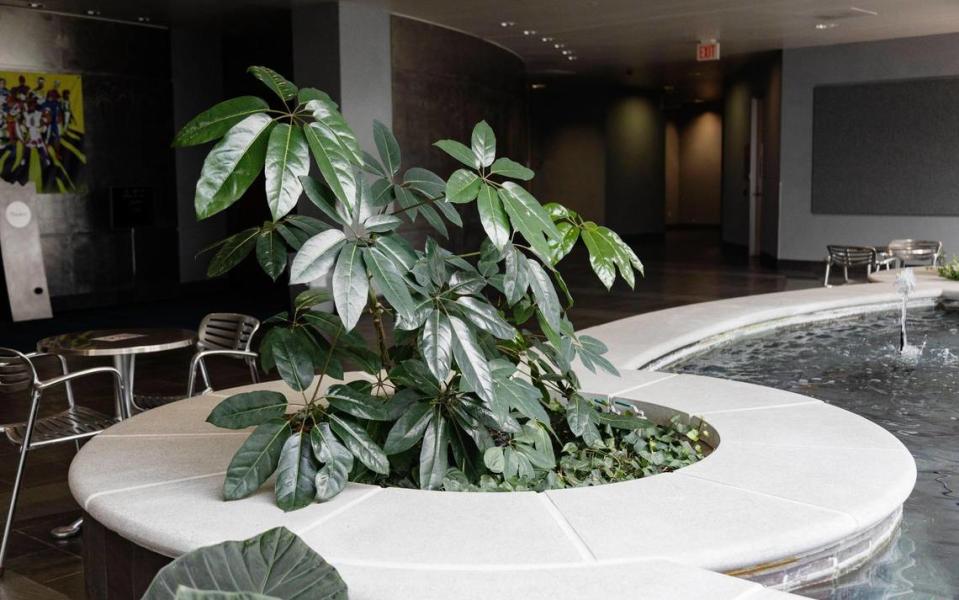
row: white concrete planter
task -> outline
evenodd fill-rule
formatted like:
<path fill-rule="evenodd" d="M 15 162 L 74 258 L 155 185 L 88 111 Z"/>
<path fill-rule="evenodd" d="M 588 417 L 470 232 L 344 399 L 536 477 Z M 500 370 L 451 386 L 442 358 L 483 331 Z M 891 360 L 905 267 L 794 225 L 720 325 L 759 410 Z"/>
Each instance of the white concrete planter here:
<path fill-rule="evenodd" d="M 720 574 L 731 573 L 783 589 L 826 578 L 859 564 L 883 546 L 896 529 L 902 505 L 916 481 L 915 462 L 902 444 L 884 429 L 856 415 L 805 396 L 732 381 L 632 369 L 701 340 L 763 322 L 852 307 L 885 305 L 897 299 L 887 285 L 868 285 L 772 294 L 690 306 L 635 317 L 589 330 L 609 345 L 613 362 L 623 368 L 622 378 L 581 373 L 585 393 L 637 403 L 655 418 L 673 410 L 706 419 L 720 443 L 707 459 L 677 472 L 593 488 L 505 494 L 431 492 L 351 484 L 335 500 L 286 514 L 274 506 L 270 487 L 243 501 L 223 502 L 220 491 L 226 466 L 248 433 L 222 430 L 203 422 L 213 405 L 242 387 L 165 406 L 119 424 L 87 443 L 70 468 L 70 486 L 78 501 L 100 523 L 144 548 L 172 557 L 203 545 L 250 536 L 282 524 L 298 534 L 340 570 L 356 600 L 505 598 L 546 599 L 666 598 L 755 599 L 787 597 L 747 580 Z M 921 285 L 916 297 L 933 298 L 944 292 Z M 284 391 L 277 382 L 259 386 Z"/>

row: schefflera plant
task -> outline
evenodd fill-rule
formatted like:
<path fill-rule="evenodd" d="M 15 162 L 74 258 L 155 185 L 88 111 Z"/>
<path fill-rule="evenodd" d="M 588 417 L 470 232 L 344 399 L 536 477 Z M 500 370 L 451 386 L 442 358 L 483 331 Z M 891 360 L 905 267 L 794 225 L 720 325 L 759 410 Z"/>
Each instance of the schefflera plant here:
<path fill-rule="evenodd" d="M 445 180 L 422 167 L 401 168 L 401 148 L 388 128 L 375 122 L 373 132 L 378 158 L 364 152 L 330 96 L 311 88 L 300 89 L 269 68 L 251 67 L 250 72 L 276 94 L 282 107 L 275 109 L 259 97 L 241 97 L 218 104 L 189 122 L 176 137 L 175 146 L 185 146 L 219 140 L 207 156 L 197 185 L 196 213 L 202 219 L 222 211 L 242 196 L 261 172 L 265 172 L 265 194 L 273 219 L 222 241 L 211 262 L 210 275 L 226 272 L 254 251 L 264 272 L 275 280 L 289 268 L 290 283 L 308 283 L 328 277 L 329 291 L 311 290 L 297 296 L 292 312 L 270 317 L 260 348 L 262 369 L 273 370 L 300 396 L 294 403 L 276 391 L 253 391 L 230 396 L 215 408 L 207 420 L 223 428 L 256 427 L 229 464 L 224 486 L 226 500 L 252 495 L 276 471 L 275 500 L 286 511 L 335 497 L 349 480 L 416 486 L 425 489 L 464 489 L 486 477 L 509 486 L 562 487 L 570 483 L 557 459 L 557 450 L 599 453 L 626 445 L 637 456 L 643 452 L 652 424 L 636 415 L 597 405 L 580 394 L 573 362 L 615 373 L 599 340 L 575 332 L 566 314 L 573 301 L 556 265 L 582 239 L 589 253 L 591 266 L 608 289 L 619 274 L 631 287 L 642 263 L 618 235 L 557 204 L 541 205 L 519 182 L 531 180 L 534 172 L 509 158 L 497 157 L 494 131 L 483 121 L 474 128 L 469 145 L 443 139 L 435 145 L 464 165 Z M 475 205 L 487 237 L 476 251 L 456 255 L 429 237 L 422 248 L 414 248 L 398 230 L 404 219 L 424 218 L 443 237 L 462 222 L 455 205 Z M 304 192 L 325 219 L 290 214 Z M 346 364 L 366 373 L 363 380 L 324 386 L 324 378 L 343 379 Z M 372 345 L 354 329 L 363 314 L 370 315 L 375 337 Z M 335 312 L 319 310 L 317 305 L 332 298 Z M 683 440 L 686 455 L 697 453 Z M 313 164 L 321 177 L 308 176 Z"/>

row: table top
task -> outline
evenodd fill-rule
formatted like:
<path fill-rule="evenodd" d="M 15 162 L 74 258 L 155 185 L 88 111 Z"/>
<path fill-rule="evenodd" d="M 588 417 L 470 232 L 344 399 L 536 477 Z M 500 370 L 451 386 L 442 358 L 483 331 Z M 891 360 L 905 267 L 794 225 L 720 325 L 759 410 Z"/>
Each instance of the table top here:
<path fill-rule="evenodd" d="M 66 355 L 89 356 L 112 356 L 130 354 L 142 354 L 170 350 L 192 346 L 196 340 L 196 333 L 190 330 L 182 329 L 136 328 L 84 331 L 48 337 L 41 340 L 37 343 L 38 350 Z"/>

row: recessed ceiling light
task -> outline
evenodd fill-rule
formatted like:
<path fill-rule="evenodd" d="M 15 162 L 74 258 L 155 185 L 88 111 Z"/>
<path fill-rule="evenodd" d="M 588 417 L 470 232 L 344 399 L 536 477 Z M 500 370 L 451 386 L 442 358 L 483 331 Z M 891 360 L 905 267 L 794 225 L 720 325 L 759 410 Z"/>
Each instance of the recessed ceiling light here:
<path fill-rule="evenodd" d="M 559 49 L 565 48 L 566 44 L 564 43 L 556 43 L 555 45 L 554 43 L 554 48 Z"/>
<path fill-rule="evenodd" d="M 528 29 L 523 31 L 523 35 L 529 36 L 536 35 L 537 31 L 532 29 Z"/>
<path fill-rule="evenodd" d="M 578 58 L 574 55 L 569 55 L 565 58 L 570 61 L 574 61 Z"/>
<path fill-rule="evenodd" d="M 30 8 L 39 9 L 44 7 L 43 3 L 37 2 L 30 2 L 28 5 Z"/>
<path fill-rule="evenodd" d="M 544 83 L 533 83 L 532 85 L 531 83 L 531 88 L 535 90 L 538 90 L 546 88 L 546 84 Z"/>
<path fill-rule="evenodd" d="M 815 25 L 816 30 L 826 30 L 838 27 L 839 24 L 834 22 L 820 22 Z"/>
<path fill-rule="evenodd" d="M 555 39 L 553 37 L 549 36 L 545 36 L 541 38 L 542 42 L 547 43 L 551 42 Z"/>
<path fill-rule="evenodd" d="M 96 9 L 87 9 L 85 13 L 89 16 L 97 16 L 101 15 L 101 11 Z"/>
<path fill-rule="evenodd" d="M 150 23 L 151 21 L 150 17 L 144 16 L 139 16 L 141 17 L 137 17 L 137 21 L 141 23 Z"/>
<path fill-rule="evenodd" d="M 561 51 L 561 53 L 564 55 L 569 55 L 573 54 L 573 51 L 571 50 L 566 49 Z"/>
<path fill-rule="evenodd" d="M 501 21 L 500 26 L 504 28 L 511 27 L 515 26 L 515 22 L 511 21 Z"/>

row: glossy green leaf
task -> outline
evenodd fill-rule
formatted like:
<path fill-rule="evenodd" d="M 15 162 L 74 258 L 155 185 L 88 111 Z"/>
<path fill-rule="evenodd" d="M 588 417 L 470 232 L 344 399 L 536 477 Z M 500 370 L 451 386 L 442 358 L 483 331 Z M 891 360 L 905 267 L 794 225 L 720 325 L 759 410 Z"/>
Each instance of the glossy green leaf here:
<path fill-rule="evenodd" d="M 322 467 L 318 470 L 315 481 L 317 493 L 316 499 L 322 502 L 333 498 L 345 487 L 354 463 L 354 458 L 351 452 L 337 440 L 332 432 L 328 423 L 322 422 L 315 425 L 309 434 L 315 457 L 322 463 Z"/>
<path fill-rule="evenodd" d="M 313 88 L 301 88 L 297 95 L 297 99 L 300 104 L 305 104 L 313 100 L 320 100 L 330 105 L 335 108 L 339 108 L 337 105 L 328 94 L 320 90 Z"/>
<path fill-rule="evenodd" d="M 448 423 L 437 406 L 433 411 L 433 416 L 423 436 L 423 441 L 420 454 L 419 475 L 421 489 L 433 490 L 442 488 L 442 484 L 448 467 L 449 439 Z"/>
<path fill-rule="evenodd" d="M 364 428 L 351 419 L 334 414 L 330 416 L 332 429 L 354 456 L 358 460 L 373 472 L 384 474 L 389 474 L 389 462 L 384 452 L 369 435 Z"/>
<path fill-rule="evenodd" d="M 310 169 L 309 150 L 302 128 L 284 123 L 276 123 L 270 134 L 265 160 L 265 174 L 267 199 L 274 221 L 278 221 L 295 207 L 303 189 L 300 178 L 307 175 Z"/>
<path fill-rule="evenodd" d="M 436 211 L 431 205 L 423 205 L 418 208 L 420 212 L 428 223 L 445 238 L 449 237 L 448 231 L 442 219 Z"/>
<path fill-rule="evenodd" d="M 315 479 L 318 471 L 318 466 L 308 437 L 299 432 L 295 432 L 287 439 L 283 446 L 278 464 L 275 491 L 277 506 L 286 512 L 302 508 L 312 503 L 316 497 Z"/>
<path fill-rule="evenodd" d="M 245 259 L 256 246 L 259 235 L 259 228 L 254 227 L 240 232 L 231 236 L 222 242 L 219 249 L 209 264 L 207 271 L 207 277 L 215 277 L 225 274 Z"/>
<path fill-rule="evenodd" d="M 426 204 L 421 201 L 409 190 L 400 186 L 394 186 L 393 191 L 397 204 L 401 210 L 396 210 L 397 214 L 403 214 L 412 221 L 416 220 L 419 208 Z"/>
<path fill-rule="evenodd" d="M 344 204 L 340 202 L 335 198 L 328 197 L 326 190 L 320 182 L 308 176 L 301 177 L 301 182 L 308 198 L 330 219 L 335 223 L 342 225 L 346 225 L 350 223 L 352 219 Z"/>
<path fill-rule="evenodd" d="M 321 123 L 314 122 L 302 129 L 314 158 L 324 180 L 338 201 L 348 207 L 352 205 L 357 193 L 357 187 L 353 165 L 348 155 L 344 153 L 332 130 Z M 311 201 L 317 202 L 311 195 Z"/>
<path fill-rule="evenodd" d="M 478 192 L 477 207 L 481 223 L 487 235 L 493 244 L 498 250 L 502 250 L 509 241 L 510 233 L 509 220 L 496 190 L 486 183 L 482 183 Z"/>
<path fill-rule="evenodd" d="M 314 379 L 314 365 L 312 361 L 310 349 L 301 337 L 295 335 L 293 331 L 286 329 L 278 328 L 272 348 L 272 356 L 279 374 L 286 384 L 294 390 L 306 390 Z"/>
<path fill-rule="evenodd" d="M 450 222 L 460 227 L 463 227 L 463 221 L 458 211 L 454 206 L 444 199 L 435 201 L 430 205 L 435 208 Z"/>
<path fill-rule="evenodd" d="M 445 381 L 450 372 L 452 357 L 452 328 L 448 319 L 439 309 L 432 310 L 420 332 L 420 348 L 425 362 L 430 371 L 438 381 Z"/>
<path fill-rule="evenodd" d="M 269 105 L 262 99 L 252 96 L 244 96 L 224 101 L 201 113 L 184 125 L 177 134 L 172 145 L 176 147 L 183 147 L 201 144 L 221 138 L 232 127 L 252 114 L 260 113 L 269 109 Z"/>
<path fill-rule="evenodd" d="M 288 402 L 284 395 L 277 392 L 262 390 L 232 395 L 221 402 L 215 407 L 206 420 L 217 427 L 232 429 L 240 429 L 261 424 L 268 420 L 281 417 L 285 414 Z"/>
<path fill-rule="evenodd" d="M 534 172 L 528 168 L 508 158 L 503 157 L 495 160 L 492 164 L 490 171 L 490 175 L 498 175 L 509 178 L 527 181 L 534 177 Z"/>
<path fill-rule="evenodd" d="M 479 161 L 471 149 L 458 141 L 445 139 L 435 142 L 434 145 L 438 147 L 451 156 L 463 164 L 477 170 L 480 166 Z"/>
<path fill-rule="evenodd" d="M 505 182 L 499 193 L 513 228 L 523 235 L 535 252 L 544 260 L 548 261 L 550 257 L 550 248 L 546 238 L 550 238 L 558 241 L 561 237 L 557 228 L 539 202 L 522 187 L 512 182 Z"/>
<path fill-rule="evenodd" d="M 361 250 L 357 244 L 349 241 L 339 253 L 333 273 L 332 285 L 333 289 L 334 303 L 346 330 L 350 331 L 354 328 L 367 304 L 369 289 L 369 282 L 361 255 Z"/>
<path fill-rule="evenodd" d="M 230 541 L 197 549 L 179 557 L 159 571 L 141 600 L 171 600 L 181 583 L 203 590 L 222 591 L 256 591 L 270 597 L 303 600 L 347 600 L 347 587 L 335 569 L 325 561 L 304 542 L 286 528 L 272 529 L 246 541 Z"/>
<path fill-rule="evenodd" d="M 578 395 L 574 395 L 569 401 L 567 408 L 566 417 L 570 430 L 574 435 L 581 436 L 585 433 L 589 424 L 597 421 L 597 415 L 595 410 L 587 400 Z"/>
<path fill-rule="evenodd" d="M 445 192 L 447 201 L 454 203 L 464 203 L 469 202 L 476 198 L 482 182 L 476 173 L 463 169 L 459 169 L 453 173 L 447 182 Z"/>
<path fill-rule="evenodd" d="M 385 404 L 382 400 L 371 395 L 360 391 L 348 385 L 334 385 L 329 388 L 325 395 L 326 400 L 332 408 L 363 419 L 381 421 L 389 420 Z"/>
<path fill-rule="evenodd" d="M 517 303 L 524 295 L 529 286 L 529 270 L 526 257 L 517 249 L 510 245 L 505 252 L 505 273 L 503 283 L 505 296 L 509 305 L 511 306 Z"/>
<path fill-rule="evenodd" d="M 554 240 L 548 240 L 548 244 L 551 249 L 551 263 L 556 264 L 570 252 L 573 248 L 580 235 L 580 226 L 564 221 L 557 223 L 557 228 L 561 235 L 561 237 L 558 241 Z"/>
<path fill-rule="evenodd" d="M 403 180 L 407 186 L 425 196 L 435 199 L 443 196 L 445 192 L 446 182 L 440 177 L 434 173 L 424 168 L 415 167 L 406 171 Z"/>
<path fill-rule="evenodd" d="M 616 270 L 615 262 L 616 252 L 609 239 L 603 234 L 595 223 L 588 222 L 582 227 L 581 236 L 589 252 L 589 261 L 593 270 L 607 289 L 611 288 L 615 280 Z"/>
<path fill-rule="evenodd" d="M 505 466 L 504 448 L 500 446 L 495 446 L 486 449 L 483 456 L 485 466 L 493 473 L 503 473 Z"/>
<path fill-rule="evenodd" d="M 229 129 L 223 139 L 218 142 L 206 157 L 196 186 L 195 209 L 198 219 L 205 219 L 227 208 L 242 196 L 263 169 L 271 129 L 274 124 L 270 117 L 261 112 L 247 117 Z"/>
<path fill-rule="evenodd" d="M 181 585 L 177 588 L 174 600 L 283 600 L 274 596 L 270 596 L 253 592 L 236 592 L 200 590 Z"/>
<path fill-rule="evenodd" d="M 252 66 L 248 68 L 248 72 L 263 83 L 284 101 L 292 100 L 296 96 L 298 91 L 297 87 L 273 70 L 262 66 Z"/>
<path fill-rule="evenodd" d="M 375 214 L 366 219 L 363 225 L 367 232 L 374 233 L 383 233 L 395 230 L 403 223 L 398 217 L 387 214 Z"/>
<path fill-rule="evenodd" d="M 363 249 L 363 258 L 376 290 L 381 294 L 398 313 L 406 318 L 412 318 L 414 303 L 410 293 L 408 285 L 401 272 L 393 261 L 376 246 Z"/>
<path fill-rule="evenodd" d="M 314 100 L 306 103 L 306 109 L 311 112 L 316 124 L 321 125 L 328 130 L 332 141 L 337 145 L 341 152 L 354 165 L 358 167 L 364 164 L 363 154 L 356 136 L 333 102 Z"/>
<path fill-rule="evenodd" d="M 498 312 L 493 306 L 488 303 L 469 296 L 464 296 L 457 299 L 455 305 L 460 313 L 464 316 L 478 328 L 490 334 L 499 339 L 508 340 L 514 338 L 517 332 Z"/>
<path fill-rule="evenodd" d="M 235 454 L 228 467 L 223 487 L 224 500 L 235 500 L 247 497 L 258 490 L 269 477 L 276 470 L 284 443 L 291 434 L 289 425 L 285 419 L 274 418 L 259 425 L 244 442 Z"/>
<path fill-rule="evenodd" d="M 261 267 L 268 276 L 274 281 L 282 274 L 286 267 L 288 258 L 288 252 L 286 246 L 278 233 L 277 228 L 264 231 L 257 239 L 256 244 L 256 256 Z"/>
<path fill-rule="evenodd" d="M 492 403 L 494 393 L 492 376 L 487 358 L 478 344 L 472 330 L 464 321 L 454 316 L 448 316 L 453 332 L 453 354 L 468 389 L 474 392 L 486 403 Z"/>
<path fill-rule="evenodd" d="M 378 121 L 374 120 L 373 127 L 373 136 L 379 155 L 388 174 L 395 175 L 399 172 L 399 168 L 401 163 L 401 157 L 400 148 L 392 132 L 385 125 Z"/>
<path fill-rule="evenodd" d="M 335 263 L 339 250 L 347 242 L 343 231 L 333 229 L 329 229 L 307 240 L 296 255 L 291 266 L 290 284 L 299 284 L 308 283 L 326 275 Z"/>
<path fill-rule="evenodd" d="M 398 418 L 389 431 L 383 450 L 389 455 L 394 455 L 412 448 L 423 436 L 433 417 L 433 410 L 429 402 L 417 402 L 411 406 Z"/>
<path fill-rule="evenodd" d="M 395 264 L 401 272 L 411 271 L 416 261 L 416 256 L 410 242 L 402 235 L 389 235 L 379 236 L 376 240 L 375 246 Z"/>
<path fill-rule="evenodd" d="M 496 139 L 493 131 L 486 121 L 480 121 L 474 128 L 471 137 L 471 149 L 481 167 L 488 167 L 493 164 L 496 152 Z"/>
<path fill-rule="evenodd" d="M 529 284 L 536 299 L 537 309 L 544 317 L 549 326 L 555 331 L 559 331 L 561 308 L 559 300 L 549 276 L 538 262 L 534 260 L 527 260 L 527 269 L 529 276 Z"/>
<path fill-rule="evenodd" d="M 550 425 L 550 419 L 543 405 L 539 400 L 540 392 L 531 384 L 521 379 L 503 378 L 496 378 L 494 385 L 494 392 L 496 397 L 513 409 L 519 412 L 528 418 L 537 420 L 546 425 Z"/>

